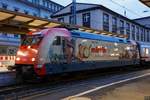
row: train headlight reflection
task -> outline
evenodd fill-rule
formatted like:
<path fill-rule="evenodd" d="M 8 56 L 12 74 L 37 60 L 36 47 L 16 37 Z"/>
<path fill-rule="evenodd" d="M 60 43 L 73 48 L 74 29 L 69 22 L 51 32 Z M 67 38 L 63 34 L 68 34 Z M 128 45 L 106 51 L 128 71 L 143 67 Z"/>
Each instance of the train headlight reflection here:
<path fill-rule="evenodd" d="M 18 61 L 20 61 L 20 58 L 18 57 L 15 59 Z"/>

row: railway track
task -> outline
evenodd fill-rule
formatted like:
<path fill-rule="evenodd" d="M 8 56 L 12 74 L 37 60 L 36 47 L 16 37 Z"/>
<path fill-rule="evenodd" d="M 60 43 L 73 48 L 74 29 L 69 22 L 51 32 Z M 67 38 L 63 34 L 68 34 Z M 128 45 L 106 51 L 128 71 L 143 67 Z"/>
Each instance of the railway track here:
<path fill-rule="evenodd" d="M 66 85 L 69 85 L 79 83 L 83 81 L 90 79 L 88 78 L 99 77 L 110 76 L 119 74 L 123 74 L 135 71 L 138 71 L 148 69 L 146 68 L 133 68 L 129 70 L 126 68 L 124 69 L 119 70 L 121 69 L 119 69 L 115 71 L 109 71 L 108 73 L 108 70 L 103 71 L 99 71 L 102 73 L 98 73 L 98 71 L 94 74 L 89 75 L 89 73 L 87 74 L 86 72 L 81 78 L 81 75 L 77 75 L 75 78 L 75 76 L 69 77 L 71 76 L 66 76 L 58 77 L 58 78 L 53 80 L 53 77 L 51 82 L 43 82 L 41 81 L 42 83 L 39 82 L 35 84 L 29 83 L 23 84 L 19 84 L 11 86 L 1 88 L 0 93 L 0 100 L 16 100 L 25 98 L 34 96 L 36 95 L 49 93 L 51 91 L 55 91 L 56 89 L 63 88 L 64 86 L 64 89 Z"/>

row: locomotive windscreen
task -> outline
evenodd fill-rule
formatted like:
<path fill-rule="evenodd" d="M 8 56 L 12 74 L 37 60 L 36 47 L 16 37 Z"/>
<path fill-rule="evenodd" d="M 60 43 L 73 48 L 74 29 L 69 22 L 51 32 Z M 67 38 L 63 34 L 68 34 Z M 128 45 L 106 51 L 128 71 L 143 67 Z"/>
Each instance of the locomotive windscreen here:
<path fill-rule="evenodd" d="M 23 40 L 21 44 L 22 45 L 38 45 L 42 39 L 44 37 L 40 36 L 36 35 L 37 36 L 33 35 L 35 36 L 26 36 Z"/>

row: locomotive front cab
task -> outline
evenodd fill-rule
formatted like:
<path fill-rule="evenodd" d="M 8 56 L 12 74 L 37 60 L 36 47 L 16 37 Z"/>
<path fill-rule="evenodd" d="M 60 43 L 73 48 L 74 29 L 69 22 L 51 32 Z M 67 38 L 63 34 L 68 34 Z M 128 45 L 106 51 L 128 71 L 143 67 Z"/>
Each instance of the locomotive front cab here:
<path fill-rule="evenodd" d="M 70 41 L 71 36 L 69 31 L 65 29 L 61 28 L 51 28 L 49 29 L 45 29 L 38 32 L 33 33 L 30 35 L 25 36 L 25 37 L 22 41 L 21 45 L 17 53 L 16 60 L 15 64 L 16 63 L 15 67 L 18 74 L 18 75 L 22 75 L 28 78 L 32 76 L 45 77 L 48 73 L 47 69 L 46 68 L 46 64 L 48 64 L 64 62 L 64 52 L 67 51 L 69 52 L 71 50 L 67 49 L 67 50 L 63 47 L 65 47 L 64 44 L 65 46 L 66 41 Z M 70 62 L 70 60 L 68 57 L 67 61 Z M 65 51 L 63 50 L 65 49 Z"/>
<path fill-rule="evenodd" d="M 32 74 L 33 76 L 34 72 L 34 65 L 36 61 L 37 57 L 38 49 L 43 37 L 42 35 L 38 34 L 36 35 L 26 35 L 22 40 L 21 45 L 18 50 L 16 57 L 15 63 L 15 67 L 16 71 L 19 76 L 22 75 L 28 77 Z"/>

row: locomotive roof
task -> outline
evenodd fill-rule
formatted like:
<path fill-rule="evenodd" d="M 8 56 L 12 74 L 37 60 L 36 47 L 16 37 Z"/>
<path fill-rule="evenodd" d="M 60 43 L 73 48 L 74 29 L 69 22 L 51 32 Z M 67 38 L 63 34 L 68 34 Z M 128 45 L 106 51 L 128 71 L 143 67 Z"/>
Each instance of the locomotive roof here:
<path fill-rule="evenodd" d="M 72 36 L 80 38 L 91 39 L 95 40 L 99 40 L 111 42 L 123 43 L 127 43 L 126 39 L 115 37 L 98 34 L 96 34 L 85 32 L 80 31 L 76 30 L 72 30 L 74 31 L 71 31 Z"/>

